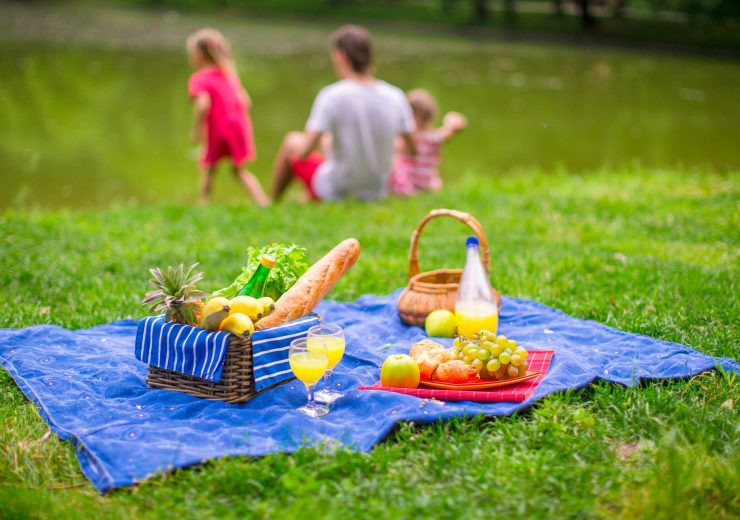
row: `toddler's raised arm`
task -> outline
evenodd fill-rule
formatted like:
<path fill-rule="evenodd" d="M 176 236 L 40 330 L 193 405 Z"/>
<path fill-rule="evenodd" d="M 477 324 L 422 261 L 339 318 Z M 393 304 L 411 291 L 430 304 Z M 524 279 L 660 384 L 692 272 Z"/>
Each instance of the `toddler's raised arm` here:
<path fill-rule="evenodd" d="M 458 112 L 448 112 L 443 119 L 443 125 L 438 130 L 443 140 L 447 140 L 467 126 L 467 118 L 462 114 Z"/>

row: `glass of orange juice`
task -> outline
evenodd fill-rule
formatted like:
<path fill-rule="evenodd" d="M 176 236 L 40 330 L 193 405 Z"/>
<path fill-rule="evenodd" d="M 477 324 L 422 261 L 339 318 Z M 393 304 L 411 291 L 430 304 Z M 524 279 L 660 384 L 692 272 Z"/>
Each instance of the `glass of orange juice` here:
<path fill-rule="evenodd" d="M 307 404 L 297 410 L 312 417 L 320 417 L 328 413 L 328 408 L 317 406 L 315 399 L 315 385 L 326 372 L 328 365 L 328 357 L 326 353 L 321 351 L 310 351 L 308 347 L 306 338 L 298 338 L 291 342 L 289 353 L 289 363 L 292 371 L 297 379 L 304 383 L 306 387 L 308 396 Z"/>
<path fill-rule="evenodd" d="M 342 397 L 343 394 L 331 388 L 331 376 L 333 370 L 342 358 L 345 350 L 345 339 L 343 330 L 339 325 L 331 324 L 320 324 L 310 328 L 308 332 L 307 341 L 307 347 L 310 352 L 325 352 L 328 358 L 328 365 L 325 374 L 325 388 L 316 393 L 316 401 L 324 403 L 330 403 Z"/>

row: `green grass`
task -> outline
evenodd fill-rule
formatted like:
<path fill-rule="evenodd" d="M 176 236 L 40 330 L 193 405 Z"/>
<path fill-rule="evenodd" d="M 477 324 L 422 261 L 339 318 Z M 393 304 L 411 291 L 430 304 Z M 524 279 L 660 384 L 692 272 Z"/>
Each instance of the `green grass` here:
<path fill-rule="evenodd" d="M 0 220 L 0 302 L 0 323 L 9 328 L 49 322 L 75 328 L 142 314 L 138 302 L 145 289 L 148 266 L 198 260 L 207 274 L 205 289 L 213 289 L 230 281 L 248 244 L 291 239 L 307 245 L 312 261 L 343 237 L 358 236 L 364 247 L 361 259 L 330 296 L 347 300 L 368 292 L 385 293 L 404 284 L 409 233 L 429 208 L 454 207 L 470 211 L 483 222 L 493 246 L 492 282 L 506 294 L 536 299 L 580 317 L 593 319 L 621 329 L 683 343 L 708 354 L 738 358 L 738 264 L 740 183 L 736 174 L 630 170 L 582 175 L 526 173 L 487 179 L 471 176 L 443 194 L 371 205 L 359 203 L 277 207 L 261 211 L 248 206 L 206 208 L 123 206 L 100 212 L 7 212 Z M 369 455 L 340 450 L 332 456 L 308 447 L 293 455 L 277 455 L 256 459 L 232 458 L 154 478 L 139 486 L 100 497 L 80 473 L 70 444 L 45 435 L 45 425 L 6 373 L 0 370 L 0 517 L 68 518 L 219 517 L 454 518 L 467 517 L 602 518 L 737 518 L 740 513 L 738 386 L 735 375 L 710 373 L 685 381 L 649 383 L 634 389 L 599 383 L 585 391 L 552 395 L 517 417 L 496 419 L 471 418 L 424 426 L 403 423 Z M 421 241 L 422 269 L 462 264 L 464 228 L 455 222 L 435 221 Z"/>

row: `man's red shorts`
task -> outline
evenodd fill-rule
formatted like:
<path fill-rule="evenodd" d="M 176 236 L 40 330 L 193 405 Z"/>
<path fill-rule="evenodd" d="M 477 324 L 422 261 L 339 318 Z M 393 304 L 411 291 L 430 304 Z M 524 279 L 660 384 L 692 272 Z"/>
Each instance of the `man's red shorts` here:
<path fill-rule="evenodd" d="M 312 200 L 320 200 L 313 187 L 313 180 L 317 172 L 318 168 L 323 162 L 323 156 L 318 152 L 313 152 L 305 159 L 295 159 L 292 163 L 292 170 L 294 175 L 303 182 Z"/>

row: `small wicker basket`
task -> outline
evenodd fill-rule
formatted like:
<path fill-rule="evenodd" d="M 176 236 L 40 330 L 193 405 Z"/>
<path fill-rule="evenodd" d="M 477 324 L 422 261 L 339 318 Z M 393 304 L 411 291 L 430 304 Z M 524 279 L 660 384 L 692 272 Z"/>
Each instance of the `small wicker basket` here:
<path fill-rule="evenodd" d="M 401 294 L 398 305 L 398 310 L 401 320 L 410 325 L 423 326 L 427 316 L 431 312 L 438 309 L 454 310 L 462 269 L 441 269 L 425 272 L 420 272 L 418 257 L 418 245 L 420 236 L 427 223 L 433 219 L 444 216 L 454 218 L 467 225 L 473 230 L 480 243 L 481 259 L 487 272 L 490 267 L 490 257 L 488 241 L 480 223 L 471 215 L 460 211 L 447 209 L 437 209 L 431 211 L 419 224 L 411 237 L 409 253 L 409 281 L 407 286 Z M 500 293 L 494 288 L 493 293 L 500 310 L 501 300 Z"/>

